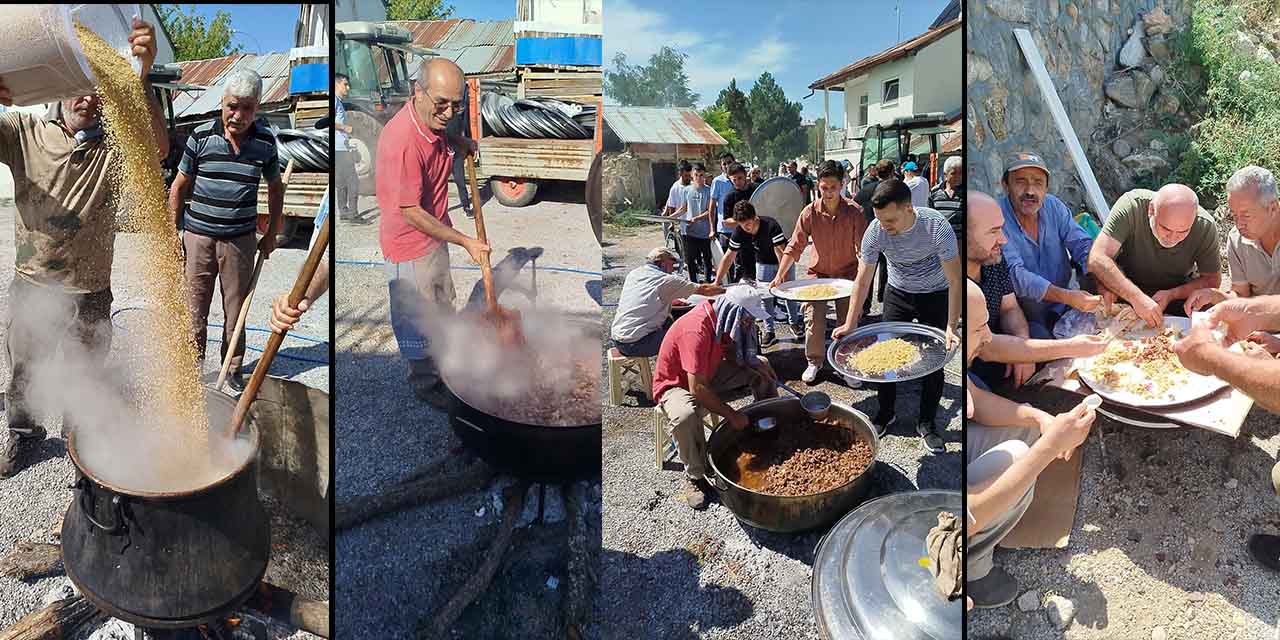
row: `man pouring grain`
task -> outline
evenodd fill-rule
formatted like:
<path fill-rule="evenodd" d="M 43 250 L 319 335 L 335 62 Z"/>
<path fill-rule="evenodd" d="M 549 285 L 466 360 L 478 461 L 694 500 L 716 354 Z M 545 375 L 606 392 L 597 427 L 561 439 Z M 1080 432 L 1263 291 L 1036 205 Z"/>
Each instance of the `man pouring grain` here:
<path fill-rule="evenodd" d="M 423 324 L 454 311 L 455 291 L 450 275 L 449 243 L 463 247 L 476 262 L 491 251 L 488 245 L 455 229 L 448 211 L 448 182 L 455 152 L 475 154 L 476 142 L 449 136 L 446 131 L 450 121 L 462 110 L 464 78 L 462 70 L 450 60 L 435 57 L 424 62 L 414 86 L 414 97 L 385 125 L 376 150 L 376 195 L 381 215 L 379 233 L 389 287 L 391 323 L 400 351 L 409 364 L 409 381 L 416 397 L 443 410 L 447 405 L 449 396 L 429 349 L 429 338 Z"/>
<path fill-rule="evenodd" d="M 110 281 L 115 230 L 115 212 L 108 172 L 120 159 L 104 144 L 99 95 L 73 97 L 52 105 L 43 117 L 17 112 L 0 113 L 0 161 L 9 167 L 14 178 L 16 266 L 9 296 L 5 344 L 11 368 L 6 400 L 9 436 L 0 452 L 0 478 L 12 477 L 29 463 L 30 454 L 47 431 L 32 418 L 26 398 L 32 367 L 55 356 L 64 342 L 80 344 L 95 365 L 101 366 L 110 348 L 112 336 L 110 313 L 112 298 Z M 135 19 L 129 39 L 133 54 L 140 59 L 144 82 L 157 54 L 153 26 Z M 159 105 L 153 100 L 147 102 L 161 158 L 168 154 L 168 140 Z M 64 323 L 39 310 L 50 305 L 66 312 Z M 0 104 L 12 106 L 11 95 L 0 76 Z M 59 339 L 48 340 L 51 330 Z"/>
<path fill-rule="evenodd" d="M 186 283 L 189 289 L 193 337 L 199 357 L 203 360 L 207 341 L 207 323 L 215 279 L 220 281 L 224 318 L 228 322 L 237 317 L 248 293 L 256 249 L 267 259 L 275 247 L 275 236 L 281 225 L 284 191 L 274 137 L 265 125 L 255 120 L 263 83 L 257 73 L 248 69 L 235 72 L 226 80 L 219 119 L 199 127 L 189 137 L 170 193 L 169 206 L 176 225 L 181 220 Z M 263 178 L 268 182 L 269 228 L 260 241 L 256 240 L 258 187 Z M 230 362 L 229 386 L 242 391 L 244 384 L 240 371 L 246 345 L 242 334 Z M 229 339 L 223 339 L 221 360 L 225 360 Z"/>

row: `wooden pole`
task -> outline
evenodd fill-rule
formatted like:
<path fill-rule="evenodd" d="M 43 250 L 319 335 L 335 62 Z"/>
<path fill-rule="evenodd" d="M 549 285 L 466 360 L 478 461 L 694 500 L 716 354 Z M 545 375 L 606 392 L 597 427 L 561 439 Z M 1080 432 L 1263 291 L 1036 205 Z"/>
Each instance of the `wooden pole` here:
<path fill-rule="evenodd" d="M 55 602 L 18 620 L 14 625 L 0 632 L 0 640 L 53 640 L 73 637 L 76 631 L 93 622 L 103 622 L 108 617 L 80 595 L 75 595 Z"/>
<path fill-rule="evenodd" d="M 477 238 L 482 244 L 488 244 L 484 223 L 480 195 L 477 183 L 474 156 L 468 154 L 465 158 L 465 169 L 470 187 L 474 216 Z M 490 260 L 487 254 L 480 261 L 480 265 L 485 293 L 486 305 L 489 311 L 496 316 L 498 312 L 498 308 Z"/>
<path fill-rule="evenodd" d="M 238 434 L 249 409 L 287 332 L 272 332 L 262 356 L 259 360 L 249 381 L 238 402 L 230 424 L 230 433 L 233 438 Z M 296 308 L 303 298 L 328 247 L 332 216 L 330 215 L 325 220 L 288 297 L 289 306 Z"/>

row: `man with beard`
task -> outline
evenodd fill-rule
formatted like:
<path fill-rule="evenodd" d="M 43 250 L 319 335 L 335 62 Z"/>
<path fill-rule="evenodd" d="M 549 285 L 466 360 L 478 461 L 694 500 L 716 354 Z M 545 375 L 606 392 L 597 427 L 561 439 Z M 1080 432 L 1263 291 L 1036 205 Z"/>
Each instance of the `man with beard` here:
<path fill-rule="evenodd" d="M 1020 404 L 970 385 L 965 426 L 967 548 L 965 559 L 966 592 L 976 608 L 994 608 L 1008 605 L 1021 593 L 1017 580 L 1004 569 L 994 566 L 994 549 L 1014 528 L 1031 505 L 1038 476 L 1057 458 L 1069 459 L 1073 452 L 1087 437 L 1097 414 L 1083 401 L 1068 412 L 1053 415 L 1025 404 Z M 987 326 L 987 313 L 981 292 L 976 284 L 968 283 L 966 299 L 966 357 L 971 360 L 984 352 L 993 338 Z"/>
<path fill-rule="evenodd" d="M 1187 298 L 1185 309 L 1187 315 L 1230 298 L 1280 294 L 1280 266 L 1274 257 L 1280 241 L 1280 205 L 1277 201 L 1276 180 L 1271 172 L 1261 167 L 1251 165 L 1238 170 L 1226 183 L 1228 205 L 1235 221 L 1235 228 L 1229 232 L 1227 254 L 1231 275 L 1231 289 L 1225 292 L 1218 288 L 1200 289 Z"/>
<path fill-rule="evenodd" d="M 1035 373 L 1035 364 L 1065 357 L 1089 357 L 1105 350 L 1106 342 L 1101 336 L 1084 335 L 1065 340 L 1029 339 L 1029 331 L 1026 319 L 1016 300 L 1007 267 L 1002 258 L 1002 246 L 1007 243 L 1002 230 L 1003 217 L 998 203 L 986 193 L 975 193 L 968 197 L 968 214 L 966 224 L 966 276 L 979 286 L 984 296 L 990 331 L 994 335 L 991 341 L 982 351 L 982 358 L 972 358 L 968 373 L 989 390 L 996 387 L 1003 379 L 1010 378 L 1014 387 L 1020 386 Z"/>
<path fill-rule="evenodd" d="M 57 357 L 62 344 L 78 343 L 94 366 L 101 367 L 110 350 L 112 339 L 111 308 L 113 300 L 111 281 L 116 224 L 114 202 L 124 195 L 112 192 L 111 172 L 123 159 L 104 143 L 100 95 L 90 94 L 55 102 L 43 116 L 15 111 L 0 114 L 0 160 L 13 174 L 15 262 L 13 279 L 9 289 L 4 340 L 10 371 L 5 400 L 8 422 L 8 437 L 0 451 L 0 478 L 11 478 L 29 464 L 47 433 L 26 400 L 33 367 Z M 146 79 L 156 56 L 154 26 L 135 19 L 128 37 L 133 55 L 139 59 L 152 129 L 159 147 L 158 161 L 168 155 L 170 145 L 162 112 Z M 66 317 L 55 319 L 33 312 L 32 300 L 53 300 L 57 307 L 68 311 Z M 12 106 L 12 94 L 0 77 L 0 104 Z M 73 428 L 63 419 L 64 435 Z M 36 339 L 56 334 L 61 340 Z"/>
<path fill-rule="evenodd" d="M 1027 319 L 1031 337 L 1047 339 L 1052 337 L 1052 328 L 1069 306 L 1090 313 L 1102 303 L 1102 297 L 1070 287 L 1073 265 L 1084 270 L 1094 242 L 1072 217 L 1069 208 L 1058 198 L 1048 193 L 1050 173 L 1042 158 L 1035 153 L 1019 152 L 1012 155 L 1006 160 L 1002 183 L 1006 195 L 999 200 L 1004 217 L 1004 234 L 1008 242 L 1004 254 L 1018 301 Z"/>
<path fill-rule="evenodd" d="M 1196 194 L 1186 185 L 1170 184 L 1155 192 L 1144 189 L 1133 189 L 1117 200 L 1090 252 L 1088 265 L 1108 303 L 1118 297 L 1130 302 L 1136 315 L 1150 327 L 1161 327 L 1165 312 L 1177 315 L 1185 314 L 1184 300 L 1197 290 L 1218 287 L 1222 281 L 1216 224 L 1211 216 L 1199 206 Z"/>

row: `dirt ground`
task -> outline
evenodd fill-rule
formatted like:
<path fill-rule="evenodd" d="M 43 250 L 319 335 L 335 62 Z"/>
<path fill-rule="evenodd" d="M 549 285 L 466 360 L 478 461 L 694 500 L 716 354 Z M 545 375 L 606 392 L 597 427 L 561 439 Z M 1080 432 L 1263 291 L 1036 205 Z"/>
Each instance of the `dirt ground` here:
<path fill-rule="evenodd" d="M 605 406 L 602 588 L 596 603 L 597 638 L 807 639 L 819 637 L 810 597 L 814 551 L 825 530 L 795 535 L 768 533 L 740 523 L 727 508 L 714 501 L 704 512 L 695 512 L 681 500 L 681 474 L 677 460 L 661 472 L 654 468 L 653 408 L 634 392 L 619 406 Z M 882 441 L 878 467 L 868 499 L 888 493 L 928 488 L 959 490 L 961 483 L 961 416 L 960 365 L 958 357 L 948 364 L 944 394 L 938 420 L 945 423 L 946 454 L 932 455 L 922 447 L 913 427 L 919 404 L 919 384 L 907 382 L 898 394 L 898 423 Z M 605 327 L 609 326 L 625 274 L 642 263 L 644 254 L 663 243 L 656 224 L 636 229 L 605 228 Z M 803 392 L 808 387 L 798 380 L 804 368 L 803 351 L 783 322 L 778 328 L 779 344 L 766 352 L 781 378 Z M 814 387 L 867 414 L 876 413 L 875 391 L 850 389 L 827 370 Z M 749 394 L 731 402 L 740 407 L 752 401 Z"/>
<path fill-rule="evenodd" d="M 1245 544 L 1252 533 L 1280 533 L 1276 499 L 1269 476 L 1280 444 L 1280 418 L 1255 405 L 1237 440 L 1199 429 L 1151 430 L 1124 425 L 1100 416 L 1097 423 L 1104 431 L 1108 466 L 1105 470 L 1097 435 L 1091 436 L 1080 451 L 1084 456 L 1081 493 L 1068 547 L 1058 550 L 997 550 L 995 561 L 1017 578 L 1030 610 L 1022 610 L 1017 603 L 1000 609 L 971 612 L 969 619 L 970 638 L 1066 638 L 1072 640 L 1131 639 L 1204 639 L 1236 640 L 1274 638 L 1280 595 L 1280 577 L 1251 560 Z M 1075 618 L 1062 630 L 1052 623 L 1044 606 L 1053 595 L 1071 600 Z M 1063 401 L 1032 392 L 1024 398 L 1052 413 L 1068 408 Z"/>

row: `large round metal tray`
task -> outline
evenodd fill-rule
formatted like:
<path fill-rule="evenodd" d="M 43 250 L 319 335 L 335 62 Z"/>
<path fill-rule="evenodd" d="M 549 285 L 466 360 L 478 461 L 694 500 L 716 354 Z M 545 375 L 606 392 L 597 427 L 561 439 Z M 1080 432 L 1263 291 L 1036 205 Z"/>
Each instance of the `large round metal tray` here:
<path fill-rule="evenodd" d="M 945 510 L 963 518 L 961 495 L 958 491 L 924 490 L 886 495 L 865 503 L 841 519 L 820 542 L 815 553 L 811 591 L 814 610 L 821 636 L 829 640 L 842 640 L 890 638 L 897 640 L 959 640 L 963 634 L 963 598 L 947 601 L 935 592 L 932 574 L 925 561 L 928 556 L 925 540 L 929 531 L 937 524 L 937 515 Z"/>
<path fill-rule="evenodd" d="M 816 279 L 796 280 L 785 282 L 777 287 L 771 287 L 770 291 L 776 298 L 801 302 L 824 302 L 848 298 L 853 295 L 853 281 L 839 278 L 820 278 Z M 836 294 L 827 297 L 814 299 L 802 299 L 796 295 L 797 290 L 814 285 L 830 285 L 836 288 Z"/>
<path fill-rule="evenodd" d="M 1160 398 L 1148 398 L 1120 389 L 1109 386 L 1091 375 L 1089 368 L 1096 356 L 1076 360 L 1075 364 L 1080 380 L 1105 400 L 1121 405 L 1139 408 L 1159 408 L 1179 406 L 1198 401 L 1216 393 L 1227 387 L 1228 383 L 1216 377 L 1197 374 L 1192 372 L 1187 382 L 1170 390 L 1170 394 Z M 1165 316 L 1163 326 L 1179 328 L 1184 334 L 1191 329 L 1191 321 L 1187 318 L 1172 316 Z M 1154 335 L 1155 331 L 1144 326 L 1132 329 L 1119 339 L 1143 337 Z"/>
<path fill-rule="evenodd" d="M 758 215 L 773 217 L 779 224 L 784 234 L 788 239 L 792 236 L 795 225 L 805 205 L 803 195 L 797 185 L 788 177 L 776 176 L 766 180 L 756 187 L 749 199 L 750 203 L 754 206 Z"/>
<path fill-rule="evenodd" d="M 907 381 L 923 377 L 942 369 L 958 351 L 958 347 L 946 350 L 945 332 L 932 326 L 909 322 L 883 322 L 856 328 L 852 333 L 832 342 L 828 349 L 827 360 L 835 370 L 844 376 L 871 383 L 890 383 Z M 849 357 L 875 344 L 900 337 L 921 350 L 921 359 L 913 364 L 898 370 L 887 372 L 880 376 L 872 376 L 851 367 L 846 363 Z"/>

